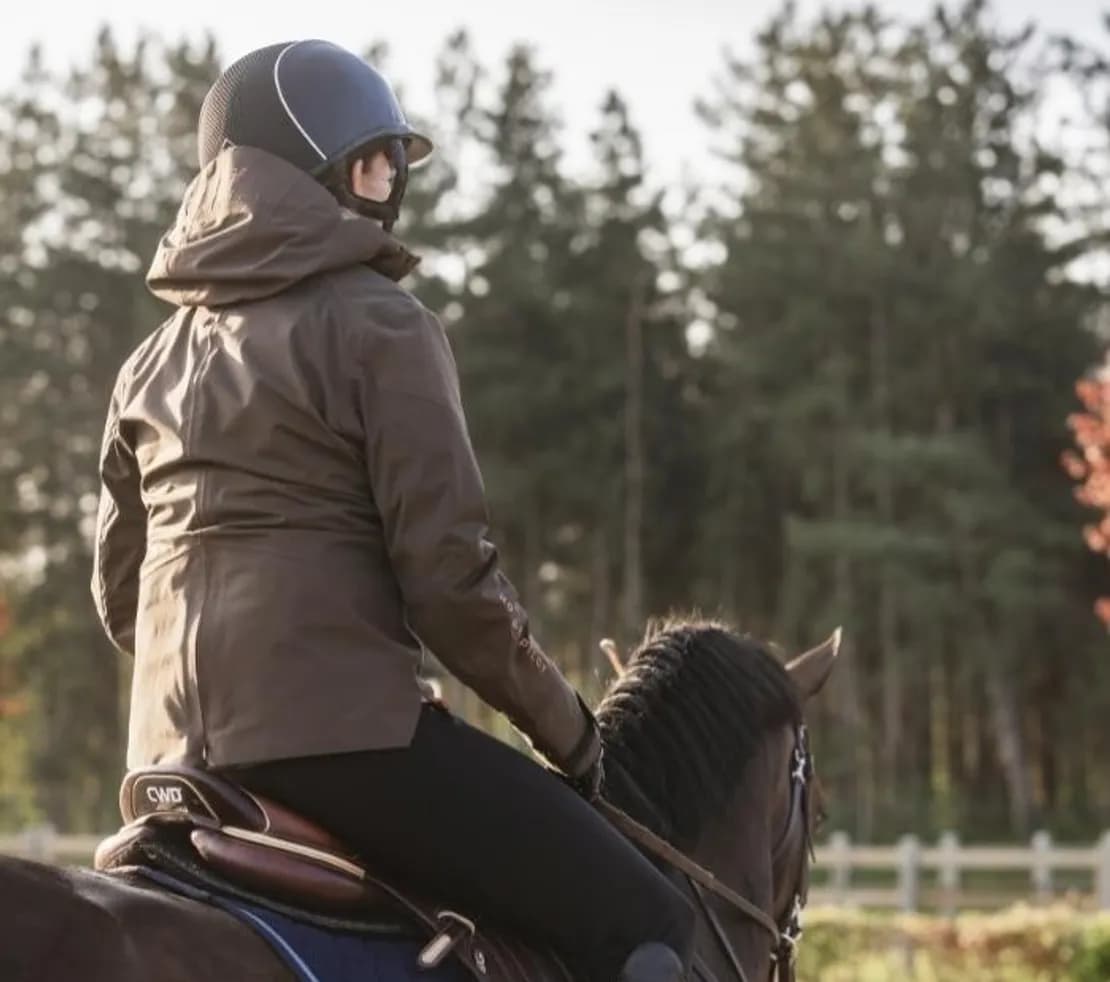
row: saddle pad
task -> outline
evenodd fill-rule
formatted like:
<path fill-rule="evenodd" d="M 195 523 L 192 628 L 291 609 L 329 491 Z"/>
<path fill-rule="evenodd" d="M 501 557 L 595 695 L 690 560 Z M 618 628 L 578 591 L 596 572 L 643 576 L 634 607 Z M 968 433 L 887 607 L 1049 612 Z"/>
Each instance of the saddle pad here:
<path fill-rule="evenodd" d="M 456 958 L 449 958 L 434 969 L 418 969 L 417 956 L 424 944 L 417 939 L 377 936 L 327 929 L 295 920 L 280 913 L 233 898 L 201 891 L 161 871 L 142 869 L 139 874 L 170 890 L 221 908 L 238 918 L 263 939 L 301 982 L 472 982 L 472 976 Z"/>
<path fill-rule="evenodd" d="M 284 961 L 301 982 L 418 982 L 470 982 L 471 975 L 455 958 L 448 958 L 433 970 L 419 970 L 416 960 L 422 944 L 414 940 L 390 939 L 333 931 L 298 922 L 265 908 L 253 908 L 238 901 L 224 901 L 220 905 L 252 927 Z"/>

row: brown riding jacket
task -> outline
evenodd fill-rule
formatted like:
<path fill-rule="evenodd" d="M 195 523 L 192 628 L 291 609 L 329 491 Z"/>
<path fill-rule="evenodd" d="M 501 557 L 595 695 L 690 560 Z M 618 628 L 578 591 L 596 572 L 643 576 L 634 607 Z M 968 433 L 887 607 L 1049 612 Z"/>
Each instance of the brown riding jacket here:
<path fill-rule="evenodd" d="M 134 655 L 128 766 L 179 760 L 218 766 L 316 754 L 405 746 L 414 732 L 423 696 L 417 675 L 423 646 L 490 704 L 505 713 L 553 763 L 561 767 L 589 729 L 576 692 L 530 638 L 527 619 L 488 539 L 483 485 L 466 428 L 452 352 L 439 321 L 396 282 L 417 261 L 375 223 L 344 209 L 312 178 L 278 158 L 250 147 L 224 150 L 190 185 L 174 225 L 160 243 L 147 278 L 151 291 L 179 309 L 125 361 L 112 395 L 101 455 L 102 493 L 96 530 L 93 593 L 102 624 L 117 647 Z"/>

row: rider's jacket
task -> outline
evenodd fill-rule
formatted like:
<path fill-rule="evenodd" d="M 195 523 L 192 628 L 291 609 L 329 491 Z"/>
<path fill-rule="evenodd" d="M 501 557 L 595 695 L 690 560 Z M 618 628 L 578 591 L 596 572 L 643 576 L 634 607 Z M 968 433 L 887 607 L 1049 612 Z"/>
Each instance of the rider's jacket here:
<path fill-rule="evenodd" d="M 102 492 L 96 529 L 93 593 L 103 625 L 118 648 L 134 655 L 128 765 L 187 759 L 216 766 L 304 755 L 405 746 L 413 734 L 423 696 L 416 672 L 423 646 L 488 702 L 502 711 L 556 764 L 567 758 L 584 733 L 585 719 L 575 691 L 529 636 L 527 619 L 488 539 L 483 485 L 465 425 L 452 349 L 438 320 L 396 282 L 417 260 L 375 223 L 342 208 L 322 186 L 293 166 L 256 148 L 226 148 L 191 183 L 175 222 L 160 242 L 147 278 L 152 291 L 178 309 L 132 353 L 121 370 L 111 400 L 101 455 Z"/>

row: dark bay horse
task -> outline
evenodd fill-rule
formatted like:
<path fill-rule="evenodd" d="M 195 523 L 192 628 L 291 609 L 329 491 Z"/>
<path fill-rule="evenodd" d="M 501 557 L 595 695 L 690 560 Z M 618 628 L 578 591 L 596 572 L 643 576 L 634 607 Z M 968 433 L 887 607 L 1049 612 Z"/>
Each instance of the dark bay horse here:
<path fill-rule="evenodd" d="M 724 982 L 763 982 L 773 975 L 776 944 L 767 927 L 788 928 L 808 874 L 809 846 L 817 803 L 811 799 L 809 757 L 805 748 L 801 706 L 822 687 L 835 662 L 837 637 L 783 666 L 761 642 L 708 623 L 672 623 L 650 636 L 632 656 L 598 708 L 607 758 L 606 798 L 717 877 L 723 888 L 741 895 L 763 914 L 763 926 L 720 894 L 701 889 L 675 872 L 676 881 L 691 895 L 699 914 L 695 975 Z M 228 980 L 239 982 L 290 982 L 291 975 L 265 942 L 229 913 L 178 896 L 135 886 L 92 870 L 58 868 L 0 856 L 0 978 L 6 982 L 120 982 Z M 792 971 L 780 957 L 780 978 L 792 978 Z"/>

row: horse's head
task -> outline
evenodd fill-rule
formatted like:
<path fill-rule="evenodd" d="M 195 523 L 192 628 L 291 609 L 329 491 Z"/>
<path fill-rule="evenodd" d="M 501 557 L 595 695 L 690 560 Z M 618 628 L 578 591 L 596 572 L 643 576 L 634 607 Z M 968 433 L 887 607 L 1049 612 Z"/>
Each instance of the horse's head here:
<path fill-rule="evenodd" d="M 630 658 L 597 712 L 605 739 L 607 765 L 606 796 L 760 909 L 763 923 L 722 898 L 698 888 L 677 872 L 673 874 L 699 911 L 698 962 L 721 982 L 753 982 L 769 978 L 778 957 L 781 978 L 793 978 L 790 942 L 805 897 L 813 831 L 820 809 L 802 714 L 804 703 L 822 687 L 834 665 L 840 634 L 783 666 L 762 643 L 711 623 L 673 623 L 650 635 Z"/>

